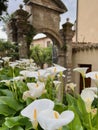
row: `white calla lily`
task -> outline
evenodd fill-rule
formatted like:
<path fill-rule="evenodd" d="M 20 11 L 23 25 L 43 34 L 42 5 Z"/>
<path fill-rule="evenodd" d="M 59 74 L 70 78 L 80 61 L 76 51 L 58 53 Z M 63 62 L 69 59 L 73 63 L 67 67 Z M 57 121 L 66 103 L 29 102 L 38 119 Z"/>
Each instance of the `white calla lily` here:
<path fill-rule="evenodd" d="M 54 107 L 54 102 L 48 99 L 38 99 L 40 100 L 36 100 L 30 104 L 25 108 L 21 111 L 21 115 L 29 118 L 33 125 L 33 128 L 37 128 L 38 122 L 38 116 L 41 111 L 48 109 L 53 109 Z"/>
<path fill-rule="evenodd" d="M 66 125 L 71 122 L 74 118 L 74 113 L 73 112 L 68 110 L 63 112 L 60 114 L 56 111 L 52 110 L 48 110 L 50 109 L 43 111 L 39 113 L 38 117 L 38 121 L 41 127 L 45 130 L 56 130 L 60 128 L 65 125 Z"/>
<path fill-rule="evenodd" d="M 86 78 L 90 78 L 94 80 L 98 88 L 98 71 L 92 71 L 94 72 L 90 72 L 86 74 Z"/>
<path fill-rule="evenodd" d="M 63 72 L 67 69 L 59 65 L 55 64 L 53 64 L 55 65 L 46 69 L 48 72 L 56 74 L 62 72 Z"/>
<path fill-rule="evenodd" d="M 18 77 L 14 77 L 14 78 L 10 80 L 13 81 L 23 81 L 24 79 L 24 77 L 22 76 L 16 76 Z"/>
<path fill-rule="evenodd" d="M 85 77 L 87 69 L 89 68 L 86 67 L 78 67 L 74 69 L 73 70 L 73 71 L 77 71 L 78 72 L 84 77 Z"/>
<path fill-rule="evenodd" d="M 79 67 L 72 70 L 75 71 L 76 71 L 80 73 L 83 79 L 83 88 L 85 88 L 85 82 L 86 72 L 88 68 L 89 67 Z"/>
<path fill-rule="evenodd" d="M 39 97 L 44 93 L 46 92 L 45 88 L 45 84 L 42 82 L 38 82 L 36 83 L 27 83 L 27 85 L 29 89 L 29 91 L 24 92 L 23 97 L 24 101 L 27 97 L 35 98 L 38 98 Z"/>
<path fill-rule="evenodd" d="M 10 62 L 8 61 L 12 58 L 10 57 L 2 57 L 2 59 L 6 62 Z"/>
<path fill-rule="evenodd" d="M 24 76 L 25 78 L 29 77 L 30 78 L 35 77 L 37 80 L 38 76 L 38 73 L 36 71 L 32 71 L 24 70 L 19 72 L 21 73 L 20 74 Z"/>
<path fill-rule="evenodd" d="M 67 84 L 66 85 L 65 90 L 67 91 L 68 90 L 72 90 L 74 92 L 76 85 L 75 83 L 69 83 Z"/>
<path fill-rule="evenodd" d="M 81 96 L 82 98 L 85 102 L 89 100 L 90 101 L 92 102 L 94 100 L 95 94 L 93 91 L 87 88 L 86 87 L 83 91 L 82 89 Z"/>
<path fill-rule="evenodd" d="M 11 62 L 10 61 L 9 66 L 12 67 L 13 70 L 19 63 L 17 62 Z"/>
<path fill-rule="evenodd" d="M 87 88 L 86 87 L 83 91 L 82 89 L 81 96 L 81 97 L 85 103 L 86 108 L 87 112 L 91 112 L 91 105 L 93 101 L 96 96 L 96 94 L 91 90 Z"/>
<path fill-rule="evenodd" d="M 47 72 L 46 69 L 42 69 L 38 70 L 37 74 L 38 72 L 38 79 L 41 81 L 45 81 L 48 77 L 50 74 L 50 72 Z"/>
<path fill-rule="evenodd" d="M 59 87 L 61 83 L 61 81 L 55 80 L 53 82 L 55 86 L 55 87 Z"/>
<path fill-rule="evenodd" d="M 96 87 L 89 87 L 88 89 L 92 90 L 97 96 L 98 93 L 98 88 Z"/>

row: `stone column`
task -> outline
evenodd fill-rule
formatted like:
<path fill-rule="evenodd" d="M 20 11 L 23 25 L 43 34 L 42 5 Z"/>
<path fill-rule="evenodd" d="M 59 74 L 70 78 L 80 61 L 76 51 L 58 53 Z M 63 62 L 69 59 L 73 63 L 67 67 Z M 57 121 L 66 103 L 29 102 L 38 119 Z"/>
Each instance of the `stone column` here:
<path fill-rule="evenodd" d="M 65 55 L 66 59 L 65 61 L 65 65 L 67 69 L 66 74 L 66 83 L 68 83 L 72 82 L 72 40 L 74 33 L 74 31 L 72 29 L 73 24 L 69 22 L 69 20 L 68 18 L 66 23 L 62 25 L 63 27 L 63 31 L 64 41 L 65 45 L 63 46 L 66 46 L 66 51 Z"/>
<path fill-rule="evenodd" d="M 27 46 L 26 37 L 25 35 L 18 32 L 18 40 L 19 54 L 19 58 L 28 58 L 28 50 Z"/>

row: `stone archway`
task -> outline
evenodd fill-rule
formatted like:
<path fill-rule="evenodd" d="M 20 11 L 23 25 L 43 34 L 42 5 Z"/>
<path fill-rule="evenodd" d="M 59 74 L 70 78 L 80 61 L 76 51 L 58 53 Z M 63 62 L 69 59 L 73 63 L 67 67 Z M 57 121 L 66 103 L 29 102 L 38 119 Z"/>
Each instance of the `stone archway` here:
<path fill-rule="evenodd" d="M 60 16 L 61 14 L 66 12 L 67 10 L 66 6 L 65 6 L 61 0 L 28 0 L 28 2 L 26 2 L 26 9 L 31 15 L 29 19 L 31 26 L 32 24 L 35 29 L 36 29 L 36 33 L 43 33 L 50 37 L 57 45 L 59 48 L 59 58 L 60 56 L 59 64 L 63 65 L 64 66 L 65 66 L 65 62 L 64 64 L 65 58 L 65 52 L 60 49 L 64 46 L 64 38 L 60 30 Z M 63 63 L 61 62 L 62 60 L 63 62 Z M 63 56 L 62 54 L 63 52 Z"/>
<path fill-rule="evenodd" d="M 14 13 L 14 17 L 9 23 L 9 29 L 10 29 L 9 33 L 9 37 L 13 42 L 17 42 L 19 46 L 19 57 L 22 58 L 26 58 L 29 56 L 27 55 L 28 49 L 27 51 L 28 45 L 26 41 L 26 37 L 29 33 L 31 26 L 36 30 L 36 33 L 43 33 L 45 34 L 55 41 L 55 42 L 59 47 L 59 56 L 58 64 L 68 68 L 68 76 L 66 76 L 69 83 L 71 78 L 71 77 L 72 59 L 71 61 L 72 55 L 72 39 L 74 32 L 72 29 L 72 25 L 67 18 L 67 21 L 64 25 L 63 23 L 63 27 L 60 31 L 59 24 L 60 26 L 60 16 L 61 14 L 66 12 L 67 11 L 66 7 L 61 0 L 25 0 L 27 1 L 25 5 L 26 6 L 26 10 L 23 10 L 21 5 L 19 10 L 18 10 Z"/>
<path fill-rule="evenodd" d="M 56 42 L 54 43 L 56 43 L 58 47 L 62 47 L 63 45 L 63 39 L 62 41 L 61 36 L 62 35 L 58 34 L 52 30 L 45 28 L 41 28 L 36 30 L 36 35 L 37 33 L 41 33 L 45 34 L 54 41 Z"/>

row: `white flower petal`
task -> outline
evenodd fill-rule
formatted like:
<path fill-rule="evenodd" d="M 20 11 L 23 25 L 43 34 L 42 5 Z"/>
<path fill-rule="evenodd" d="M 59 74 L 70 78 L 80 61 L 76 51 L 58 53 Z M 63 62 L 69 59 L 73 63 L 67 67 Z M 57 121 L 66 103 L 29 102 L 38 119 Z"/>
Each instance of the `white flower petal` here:
<path fill-rule="evenodd" d="M 85 76 L 86 72 L 88 68 L 86 67 L 78 67 L 74 69 L 73 70 L 73 71 L 77 71 L 77 72 L 81 73 L 82 76 Z"/>
<path fill-rule="evenodd" d="M 90 72 L 86 74 L 86 78 L 88 78 L 88 77 L 94 80 L 98 80 L 98 71 L 92 71 L 94 72 Z"/>
<path fill-rule="evenodd" d="M 41 96 L 45 91 L 45 84 L 42 82 L 38 82 L 36 83 L 27 83 L 27 85 L 29 89 L 29 91 L 31 96 L 29 97 L 36 98 L 37 98 Z"/>
<path fill-rule="evenodd" d="M 56 112 L 52 110 L 46 110 L 41 112 L 40 113 L 38 117 L 38 121 L 41 127 L 45 130 L 54 130 L 58 129 L 63 126 L 66 125 L 72 121 L 74 117 L 74 113 L 71 111 L 63 111 L 65 112 L 61 113 L 61 116 L 60 114 L 59 116 L 57 112 L 57 119 L 54 114 Z"/>
<path fill-rule="evenodd" d="M 20 74 L 24 76 L 25 77 L 32 77 L 30 78 L 35 77 L 37 80 L 38 76 L 38 73 L 36 71 L 32 71 L 24 70 L 19 72 L 21 73 Z"/>
<path fill-rule="evenodd" d="M 94 100 L 95 94 L 93 91 L 87 88 L 86 87 L 83 91 L 82 89 L 81 96 L 82 98 L 86 103 L 89 99 L 89 102 L 92 102 Z"/>
<path fill-rule="evenodd" d="M 31 121 L 34 121 L 33 112 L 35 108 L 37 111 L 37 117 L 39 113 L 40 112 L 46 109 L 53 109 L 54 107 L 54 102 L 48 99 L 38 99 L 40 100 L 36 100 L 29 105 L 21 111 L 21 115 L 22 115 L 29 118 Z"/>

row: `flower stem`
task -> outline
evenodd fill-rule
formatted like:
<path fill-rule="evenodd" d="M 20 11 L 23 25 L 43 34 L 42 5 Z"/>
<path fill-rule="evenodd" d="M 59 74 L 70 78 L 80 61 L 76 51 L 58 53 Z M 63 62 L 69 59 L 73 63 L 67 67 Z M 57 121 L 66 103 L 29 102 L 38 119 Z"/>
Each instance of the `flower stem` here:
<path fill-rule="evenodd" d="M 83 77 L 83 89 L 85 89 L 85 77 Z"/>
<path fill-rule="evenodd" d="M 90 130 L 92 130 L 92 126 L 90 113 L 89 114 L 89 122 Z"/>

